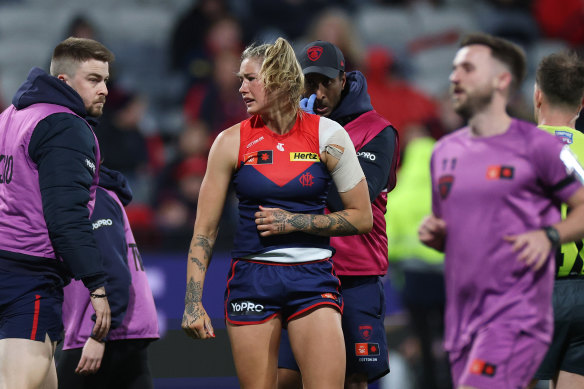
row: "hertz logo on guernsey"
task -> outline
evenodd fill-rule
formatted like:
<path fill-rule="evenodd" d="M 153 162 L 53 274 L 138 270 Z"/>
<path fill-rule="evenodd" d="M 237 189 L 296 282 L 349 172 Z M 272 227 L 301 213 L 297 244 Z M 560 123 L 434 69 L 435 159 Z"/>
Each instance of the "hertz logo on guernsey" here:
<path fill-rule="evenodd" d="M 317 153 L 307 152 L 291 152 L 290 155 L 290 161 L 320 161 L 319 155 Z"/>

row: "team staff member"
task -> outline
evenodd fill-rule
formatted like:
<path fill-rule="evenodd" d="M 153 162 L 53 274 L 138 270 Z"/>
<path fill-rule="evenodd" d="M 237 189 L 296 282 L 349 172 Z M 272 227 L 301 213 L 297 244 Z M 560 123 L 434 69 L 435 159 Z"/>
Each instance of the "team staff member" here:
<path fill-rule="evenodd" d="M 456 388 L 526 388 L 549 347 L 553 330 L 552 300 L 554 261 L 550 260 L 554 245 L 584 238 L 584 187 L 568 170 L 572 170 L 574 160 L 568 148 L 556 138 L 532 125 L 508 116 L 506 109 L 510 96 L 520 84 L 525 73 L 525 57 L 523 51 L 511 42 L 485 34 L 473 34 L 463 39 L 454 59 L 450 77 L 453 108 L 468 121 L 468 126 L 446 136 L 436 143 L 431 160 L 433 215 L 423 221 L 419 230 L 420 241 L 445 253 L 446 312 L 445 317 L 445 347 L 449 354 L 453 380 Z M 566 201 L 573 211 L 561 222 L 559 205 Z"/>
<path fill-rule="evenodd" d="M 249 47 L 243 52 L 239 75 L 242 81 L 240 92 L 252 117 L 222 132 L 212 146 L 200 194 L 193 238 L 189 254 L 183 327 L 192 338 L 214 337 L 210 320 L 201 303 L 204 280 L 229 184 L 232 179 L 239 202 L 239 221 L 225 296 L 227 327 L 237 373 L 242 388 L 272 388 L 276 387 L 278 350 L 282 326 L 287 325 L 292 346 L 302 372 L 305 388 L 342 388 L 345 374 L 344 345 L 341 324 L 342 298 L 339 292 L 340 283 L 333 270 L 329 236 L 365 233 L 371 229 L 372 218 L 365 179 L 349 136 L 341 126 L 331 120 L 303 112 L 298 107 L 304 87 L 304 77 L 293 50 L 286 40 L 279 38 L 275 43 Z M 338 187 L 345 210 L 324 215 L 325 200 L 332 179 Z"/>
<path fill-rule="evenodd" d="M 37 67 L 32 69 L 27 79 L 14 96 L 11 105 L 0 116 L 0 163 L 3 174 L 0 182 L 0 311 L 0 388 L 56 388 L 57 380 L 53 355 L 63 329 L 61 314 L 63 287 L 72 276 L 83 281 L 96 315 L 93 334 L 97 339 L 105 338 L 110 326 L 110 311 L 105 288 L 105 275 L 89 219 L 94 203 L 98 179 L 99 147 L 91 128 L 83 117 L 101 115 L 107 94 L 106 82 L 109 77 L 109 65 L 114 59 L 113 54 L 100 43 L 90 39 L 68 38 L 54 48 L 49 75 Z"/>
<path fill-rule="evenodd" d="M 535 376 L 531 387 L 534 387 L 538 380 L 550 380 L 550 388 L 557 389 L 584 388 L 584 351 L 583 347 L 584 335 L 584 265 L 582 254 L 583 241 L 568 243 L 556 249 L 556 262 L 557 270 L 553 296 L 554 318 L 554 334 L 551 346 Z M 575 122 L 582 107 L 584 96 L 584 63 L 576 54 L 558 53 L 543 58 L 538 67 L 536 74 L 536 84 L 534 90 L 534 100 L 535 116 L 540 128 L 562 139 L 576 155 L 580 161 L 584 161 L 584 135 L 575 129 Z M 564 204 L 563 211 L 564 218 L 567 210 Z"/>
<path fill-rule="evenodd" d="M 381 377 L 389 372 L 388 353 L 384 324 L 385 310 L 385 297 L 381 276 L 386 274 L 388 266 L 388 249 L 385 216 L 388 191 L 394 188 L 396 181 L 396 169 L 399 159 L 398 133 L 388 121 L 374 111 L 368 94 L 365 78 L 360 71 L 345 72 L 345 59 L 339 48 L 329 42 L 315 41 L 306 45 L 298 56 L 306 81 L 306 93 L 312 97 L 301 100 L 301 105 L 306 110 L 331 119 L 342 125 L 348 133 L 356 149 L 359 162 L 366 176 L 374 221 L 372 231 L 367 234 L 331 238 L 331 246 L 337 249 L 333 258 L 335 270 L 341 281 L 344 306 L 342 321 L 347 359 L 345 388 L 366 388 L 368 383 Z M 283 336 L 280 349 L 278 383 L 280 388 L 302 388 L 302 381 L 287 338 Z M 344 209 L 337 190 L 333 187 L 327 198 L 327 208 L 332 211 Z"/>
<path fill-rule="evenodd" d="M 65 331 L 63 349 L 57 360 L 57 371 L 60 389 L 118 388 L 129 389 L 148 389 L 153 387 L 148 361 L 147 348 L 153 340 L 159 338 L 156 309 L 143 264 L 124 207 L 132 200 L 132 193 L 126 178 L 120 173 L 100 165 L 99 180 L 94 211 L 91 218 L 94 233 L 107 273 L 108 293 L 112 300 L 111 307 L 112 314 L 111 329 L 105 341 L 91 337 L 92 321 L 92 312 L 89 306 L 89 297 L 83 293 L 83 284 L 78 281 L 72 281 L 64 290 L 63 314 Z"/>

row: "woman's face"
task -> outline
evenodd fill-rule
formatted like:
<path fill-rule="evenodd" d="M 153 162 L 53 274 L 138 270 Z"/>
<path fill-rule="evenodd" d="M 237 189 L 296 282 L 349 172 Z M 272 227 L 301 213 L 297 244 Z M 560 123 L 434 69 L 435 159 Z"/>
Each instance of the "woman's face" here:
<path fill-rule="evenodd" d="M 238 76 L 241 80 L 241 84 L 239 91 L 247 108 L 247 112 L 252 115 L 259 114 L 265 112 L 269 101 L 264 85 L 259 78 L 259 72 L 262 64 L 260 58 L 248 58 L 241 61 L 240 70 Z"/>

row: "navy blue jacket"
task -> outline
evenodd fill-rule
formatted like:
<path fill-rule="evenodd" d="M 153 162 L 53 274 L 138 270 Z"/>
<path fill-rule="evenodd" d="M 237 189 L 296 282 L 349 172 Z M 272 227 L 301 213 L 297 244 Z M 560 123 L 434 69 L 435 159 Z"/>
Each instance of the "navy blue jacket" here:
<path fill-rule="evenodd" d="M 85 121 L 74 115 L 66 113 L 58 113 L 49 116 L 38 123 L 31 136 L 28 151 L 31 158 L 38 166 L 39 182 L 43 205 L 44 217 L 55 252 L 64 260 L 64 264 L 56 263 L 48 266 L 38 258 L 24 255 L 2 252 L 0 257 L 13 263 L 6 265 L 17 271 L 29 272 L 37 266 L 43 274 L 60 276 L 65 285 L 72 276 L 79 280 L 79 274 L 91 274 L 81 279 L 89 290 L 105 285 L 105 275 L 89 219 L 89 212 L 86 205 L 90 198 L 90 189 L 93 179 L 92 174 L 85 164 L 87 158 L 95 162 L 95 137 Z M 64 82 L 38 68 L 33 68 L 25 81 L 13 97 L 12 104 L 19 110 L 36 103 L 47 103 L 60 105 L 68 108 L 81 117 L 86 118 L 86 110 L 82 99 L 76 91 Z"/>
<path fill-rule="evenodd" d="M 125 236 L 123 212 L 118 203 L 106 192 L 104 188 L 115 192 L 122 204 L 126 205 L 132 200 L 132 193 L 126 178 L 121 173 L 109 169 L 101 165 L 99 175 L 99 186 L 97 190 L 95 206 L 91 219 L 93 226 L 93 232 L 103 259 L 103 264 L 107 274 L 107 291 L 111 312 L 111 328 L 117 328 L 123 321 L 129 299 L 129 289 L 131 282 L 131 276 L 128 266 L 127 252 L 128 248 Z"/>

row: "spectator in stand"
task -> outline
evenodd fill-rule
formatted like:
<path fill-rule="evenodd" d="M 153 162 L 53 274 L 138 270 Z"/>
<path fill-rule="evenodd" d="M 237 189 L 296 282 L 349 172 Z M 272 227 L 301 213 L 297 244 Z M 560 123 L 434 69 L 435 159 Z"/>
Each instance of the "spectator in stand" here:
<path fill-rule="evenodd" d="M 153 204 L 155 211 L 155 221 L 157 232 L 161 237 L 163 247 L 182 247 L 182 243 L 192 232 L 192 226 L 195 220 L 197 200 L 198 200 L 197 178 L 201 178 L 205 171 L 206 161 L 211 142 L 206 125 L 201 121 L 192 122 L 180 135 L 175 146 L 177 153 L 162 170 L 156 179 L 156 188 L 153 198 Z"/>
<path fill-rule="evenodd" d="M 239 55 L 227 50 L 219 53 L 214 59 L 213 79 L 208 84 L 195 84 L 189 91 L 185 100 L 184 109 L 187 126 L 191 126 L 201 120 L 209 130 L 213 138 L 222 130 L 248 117 L 245 106 L 241 102 L 241 97 L 238 91 L 239 80 L 234 76 L 239 67 Z"/>
<path fill-rule="evenodd" d="M 89 18 L 83 14 L 76 14 L 71 20 L 66 30 L 65 34 L 65 38 L 70 36 L 74 37 L 92 39 L 98 39 L 97 29 L 93 22 Z"/>
<path fill-rule="evenodd" d="M 550 38 L 562 39 L 575 48 L 583 48 L 584 44 L 584 23 L 581 22 L 584 20 L 584 3 L 580 0 L 563 0 L 560 7 L 557 1 L 553 0 L 534 0 L 532 9 L 534 17 L 545 37 Z"/>
<path fill-rule="evenodd" d="M 351 71 L 361 69 L 364 61 L 364 55 L 363 46 L 352 20 L 349 14 L 342 8 L 335 7 L 324 10 L 313 22 L 306 37 L 306 42 L 310 42 L 318 40 L 327 41 L 338 47 L 344 55 L 345 59 L 345 67 L 347 71 Z"/>
<path fill-rule="evenodd" d="M 195 82 L 207 79 L 211 74 L 212 70 L 212 66 L 207 53 L 205 38 L 212 25 L 220 19 L 228 15 L 230 11 L 226 0 L 201 0 L 199 1 L 193 1 L 193 6 L 179 19 L 173 32 L 170 44 L 170 55 L 171 69 L 185 74 L 190 80 L 189 84 Z"/>
<path fill-rule="evenodd" d="M 366 73 L 372 105 L 379 114 L 387 118 L 391 118 L 392 123 L 398 131 L 401 139 L 407 139 L 406 133 L 408 125 L 425 125 L 438 120 L 438 116 L 436 103 L 422 92 L 416 89 L 406 81 L 401 79 L 395 74 L 394 60 L 388 49 L 381 47 L 376 47 L 369 50 L 367 57 Z"/>
<path fill-rule="evenodd" d="M 146 108 L 146 101 L 142 96 L 116 88 L 110 92 L 111 105 L 105 110 L 103 119 L 97 127 L 97 132 L 102 152 L 103 161 L 111 168 L 120 172 L 128 179 L 135 195 L 135 201 L 143 203 L 149 201 L 149 194 L 144 183 L 149 173 L 149 157 L 147 137 L 142 132 L 142 122 Z"/>

